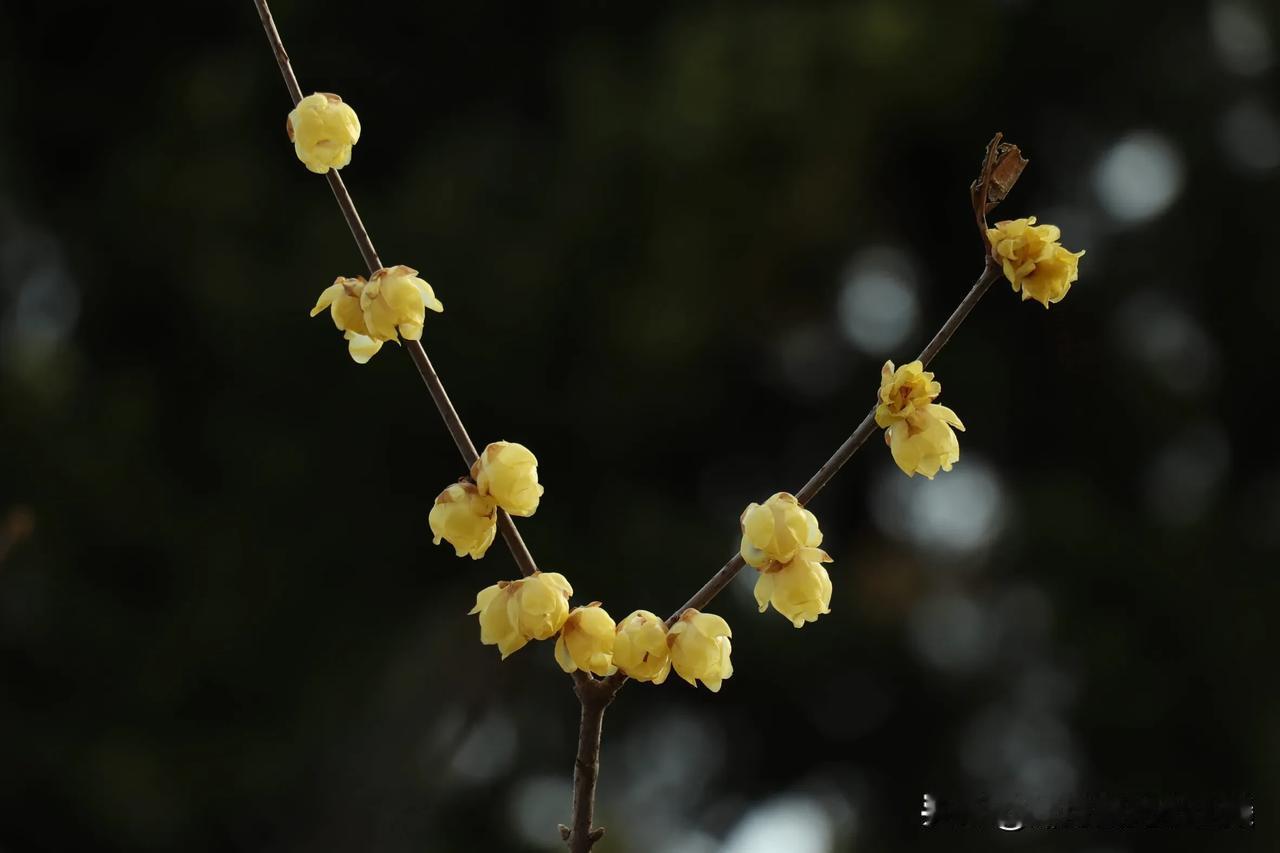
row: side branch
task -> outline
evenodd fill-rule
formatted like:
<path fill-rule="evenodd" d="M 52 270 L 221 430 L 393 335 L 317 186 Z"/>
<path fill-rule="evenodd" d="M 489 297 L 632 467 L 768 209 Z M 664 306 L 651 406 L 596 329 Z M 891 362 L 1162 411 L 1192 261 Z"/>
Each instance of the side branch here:
<path fill-rule="evenodd" d="M 420 342 L 405 340 L 404 345 L 424 381 L 465 465 L 468 469 L 479 455 L 432 364 Z M 325 176 L 371 276 L 383 266 L 344 182 L 336 169 L 330 169 Z M 296 106 L 303 96 L 300 86 L 266 0 L 253 0 L 292 102 Z M 527 576 L 538 570 L 534 560 L 510 516 L 503 509 L 498 509 L 498 525 L 505 541 L 522 574 Z"/>
<path fill-rule="evenodd" d="M 801 506 L 807 504 L 833 479 L 835 475 L 877 429 L 874 405 L 864 419 L 796 495 Z M 926 367 L 944 347 L 1000 274 L 1000 269 L 989 261 L 978 279 L 955 310 L 918 356 Z M 672 626 L 684 611 L 693 608 L 701 610 L 729 585 L 746 563 L 739 553 L 733 557 L 683 605 L 666 620 L 667 627 Z M 604 682 L 613 693 L 628 679 L 619 671 Z"/>
<path fill-rule="evenodd" d="M 801 506 L 807 504 L 833 479 L 835 475 L 877 429 L 875 421 L 875 405 L 851 434 L 796 495 Z M 967 295 L 918 357 L 926 367 L 946 344 L 999 275 L 1000 269 L 989 263 Z M 733 579 L 745 564 L 740 555 L 736 555 L 666 621 L 669 628 L 689 608 L 704 609 Z"/>

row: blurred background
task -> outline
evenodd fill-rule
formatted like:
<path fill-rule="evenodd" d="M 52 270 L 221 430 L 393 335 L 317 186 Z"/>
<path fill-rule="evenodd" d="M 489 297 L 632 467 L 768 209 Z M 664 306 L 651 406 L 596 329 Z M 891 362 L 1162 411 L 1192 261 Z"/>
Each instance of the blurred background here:
<path fill-rule="evenodd" d="M 988 138 L 1001 129 L 1033 162 L 995 218 L 1037 215 L 1087 253 L 1070 297 L 1048 312 L 998 282 L 933 367 L 967 428 L 957 468 L 932 482 L 904 477 L 874 439 L 814 505 L 834 557 L 832 614 L 798 632 L 776 613 L 756 614 L 748 571 L 714 606 L 733 625 L 735 674 L 718 696 L 680 683 L 629 686 L 607 714 L 598 821 L 609 828 L 599 853 L 1042 849 L 1086 853 L 1272 847 L 1264 823 L 1253 833 L 921 829 L 921 796 L 1019 798 L 1033 817 L 1068 799 L 1112 792 L 1280 802 L 1280 710 L 1270 613 L 1280 599 L 1280 464 L 1273 439 L 1260 445 L 1280 291 L 1267 247 L 1280 242 L 1280 9 L 1261 0 L 1152 4 L 872 0 L 845 4 L 277 2 L 273 9 L 305 91 L 337 91 L 359 111 L 365 132 L 344 175 L 385 262 L 418 267 L 447 305 L 423 339 L 476 442 L 519 440 L 537 452 L 547 496 L 521 528 L 543 569 L 566 572 L 582 600 L 670 613 L 736 550 L 740 509 L 805 481 L 869 409 L 884 359 L 912 359 L 982 268 L 966 193 Z M 289 102 L 250 1 L 159 5 L 2 3 L 0 17 L 0 849 L 7 851 L 535 851 L 560 849 L 554 824 L 567 820 L 578 705 L 546 642 L 501 662 L 466 613 L 480 588 L 517 572 L 500 543 L 479 563 L 432 545 L 426 519 L 433 497 L 464 470 L 409 359 L 392 347 L 358 367 L 329 321 L 306 313 L 333 277 L 365 272 L 327 185 L 298 164 L 282 129 Z"/>

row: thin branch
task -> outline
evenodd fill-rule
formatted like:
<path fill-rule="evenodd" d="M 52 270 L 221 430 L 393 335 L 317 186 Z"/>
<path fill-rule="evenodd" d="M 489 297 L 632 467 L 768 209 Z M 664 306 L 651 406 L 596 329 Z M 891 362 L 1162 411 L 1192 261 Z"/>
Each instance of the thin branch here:
<path fill-rule="evenodd" d="M 584 673 L 578 672 L 575 676 L 575 689 L 581 704 L 581 714 L 579 740 L 575 761 L 571 826 L 560 826 L 562 839 L 566 842 L 571 853 L 588 853 L 605 831 L 603 827 L 592 827 L 596 786 L 598 781 L 602 725 L 604 713 L 614 694 L 605 683 L 596 680 Z"/>
<path fill-rule="evenodd" d="M 875 405 L 867 415 L 835 452 L 819 469 L 795 496 L 801 505 L 809 503 L 831 480 L 877 429 L 875 421 Z M 966 296 L 918 357 L 926 367 L 946 344 L 999 275 L 999 269 L 989 263 Z M 684 611 L 691 608 L 702 609 L 724 589 L 745 565 L 741 555 L 736 555 L 666 621 L 671 626 Z"/>
<path fill-rule="evenodd" d="M 420 374 L 468 470 L 478 457 L 478 453 L 430 360 L 420 342 L 405 340 L 404 345 Z M 383 266 L 344 182 L 336 169 L 330 169 L 325 175 L 371 276 Z M 266 0 L 254 0 L 260 19 L 294 106 L 304 97 Z M 527 576 L 537 571 L 536 563 L 509 515 L 503 509 L 497 509 L 498 526 L 509 549 L 522 574 Z"/>

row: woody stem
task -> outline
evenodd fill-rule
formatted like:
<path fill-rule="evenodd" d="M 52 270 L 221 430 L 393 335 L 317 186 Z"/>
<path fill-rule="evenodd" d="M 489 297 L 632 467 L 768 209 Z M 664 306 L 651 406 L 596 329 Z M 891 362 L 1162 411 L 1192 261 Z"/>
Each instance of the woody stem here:
<path fill-rule="evenodd" d="M 807 504 L 833 479 L 836 474 L 863 445 L 877 428 L 874 405 L 850 435 L 796 494 L 797 499 L 801 505 Z M 926 367 L 941 351 L 1000 274 L 1000 268 L 989 261 L 980 276 L 947 320 L 917 357 Z M 669 628 L 688 609 L 702 609 L 727 587 L 746 563 L 740 554 L 736 554 L 720 569 L 683 605 L 665 621 Z M 615 694 L 625 682 L 627 677 L 619 672 L 606 679 L 605 684 Z"/>
<path fill-rule="evenodd" d="M 478 453 L 440 378 L 420 342 L 405 340 L 404 345 L 427 388 L 467 468 L 478 458 Z M 383 266 L 343 180 L 336 169 L 330 169 L 325 176 L 371 276 Z M 264 30 L 291 99 L 295 106 L 303 98 L 301 89 L 266 0 L 254 0 Z M 536 563 L 511 518 L 503 509 L 497 509 L 498 526 L 511 553 L 522 574 L 528 576 L 537 571 Z"/>

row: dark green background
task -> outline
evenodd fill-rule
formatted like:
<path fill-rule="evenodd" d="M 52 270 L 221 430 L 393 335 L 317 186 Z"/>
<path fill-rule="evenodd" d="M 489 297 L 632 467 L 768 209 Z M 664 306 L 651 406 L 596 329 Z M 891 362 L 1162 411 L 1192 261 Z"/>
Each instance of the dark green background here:
<path fill-rule="evenodd" d="M 718 697 L 680 683 L 628 686 L 607 716 L 599 819 L 610 831 L 599 852 L 808 849 L 740 846 L 755 826 L 821 828 L 837 851 L 1040 849 L 1065 852 L 1268 848 L 1264 804 L 1280 800 L 1280 698 L 1273 675 L 1280 471 L 1269 413 L 1277 310 L 1277 13 L 1263 4 L 888 0 L 841 4 L 279 2 L 274 10 L 305 90 L 337 91 L 358 109 L 365 131 L 345 176 L 385 262 L 418 267 L 447 305 L 423 339 L 476 441 L 518 440 L 536 450 L 547 492 L 537 516 L 519 525 L 540 563 L 619 616 L 639 606 L 668 614 L 735 550 L 737 512 L 778 489 L 797 489 L 865 414 L 884 358 L 912 358 L 982 268 L 966 195 L 985 141 L 1001 129 L 1033 159 L 1001 216 L 1038 215 L 1063 226 L 1068 248 L 1089 250 L 1071 296 L 1048 312 L 997 284 L 935 364 L 944 396 L 969 427 L 953 474 L 908 484 L 875 438 L 814 505 L 835 560 L 833 613 L 801 631 L 751 605 L 748 583 L 715 603 L 734 627 L 735 674 Z M 464 470 L 408 358 L 391 347 L 360 368 L 328 321 L 305 316 L 325 284 L 364 271 L 327 186 L 297 163 L 282 131 L 288 102 L 251 3 L 5 3 L 0 23 L 0 523 L 35 522 L 0 564 L 0 849 L 7 851 L 445 851 L 553 849 L 567 810 L 577 705 L 545 642 L 501 662 L 466 613 L 479 589 L 516 571 L 500 544 L 479 564 L 430 545 L 430 500 Z M 1036 779 L 1061 794 L 1237 795 L 1259 804 L 1255 833 L 921 831 L 915 825 L 923 792 L 1034 796 Z M 850 345 L 838 309 L 847 269 L 890 245 L 912 267 L 920 319 L 887 350 Z M 1115 206 L 1170 177 L 1180 176 L 1169 204 L 1136 222 Z"/>

